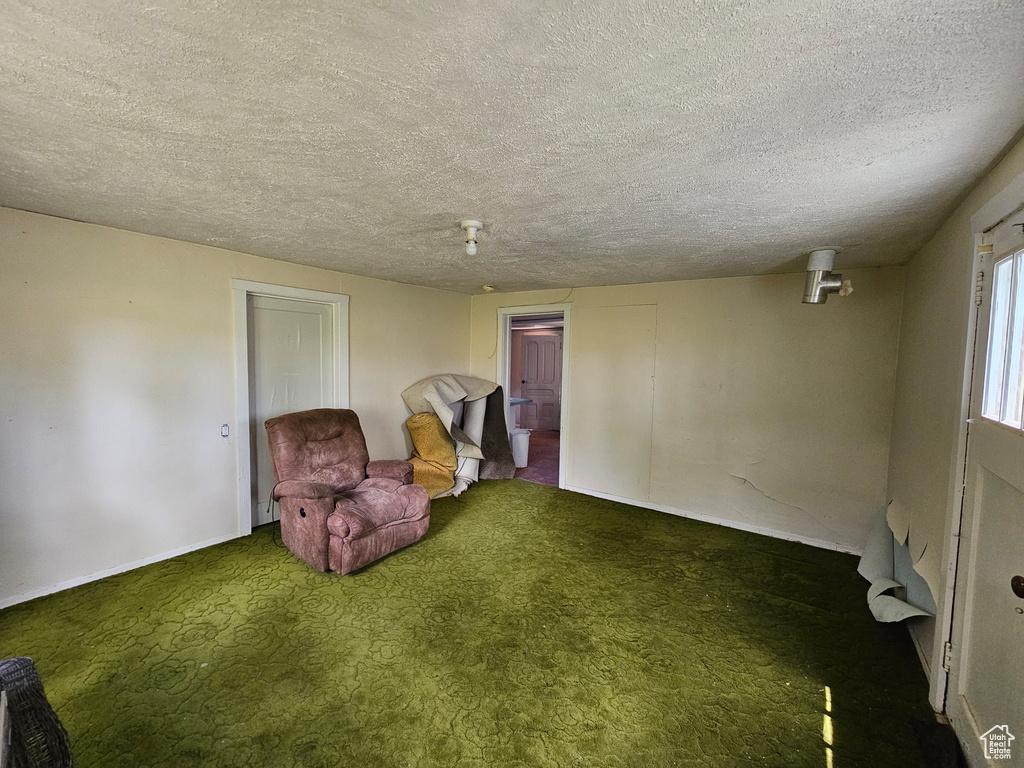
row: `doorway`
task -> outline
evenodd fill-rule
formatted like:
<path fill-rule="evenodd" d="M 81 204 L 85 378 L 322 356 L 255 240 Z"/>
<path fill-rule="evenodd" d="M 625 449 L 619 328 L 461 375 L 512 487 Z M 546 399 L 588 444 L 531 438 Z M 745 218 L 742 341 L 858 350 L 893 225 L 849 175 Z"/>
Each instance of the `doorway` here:
<path fill-rule="evenodd" d="M 501 370 L 499 376 L 508 398 L 507 422 L 512 434 L 518 465 L 521 461 L 525 442 L 523 433 L 516 434 L 513 430 L 529 431 L 525 466 L 517 467 L 515 477 L 535 482 L 564 488 L 566 447 L 565 432 L 567 407 L 565 381 L 568 356 L 568 312 L 566 306 L 545 306 L 536 308 L 524 307 L 499 311 L 503 353 L 500 359 Z"/>
<path fill-rule="evenodd" d="M 348 296 L 239 281 L 234 281 L 235 296 L 238 391 L 238 424 L 236 430 L 239 450 L 240 504 L 239 515 L 241 534 L 278 519 L 268 503 L 274 483 L 264 423 L 267 419 L 287 413 L 315 408 L 348 408 Z"/>

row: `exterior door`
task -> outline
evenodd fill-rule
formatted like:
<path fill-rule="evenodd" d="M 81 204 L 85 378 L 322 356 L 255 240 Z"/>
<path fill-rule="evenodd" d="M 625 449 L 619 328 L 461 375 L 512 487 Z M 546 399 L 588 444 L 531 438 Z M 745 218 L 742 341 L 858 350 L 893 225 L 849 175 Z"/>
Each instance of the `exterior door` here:
<path fill-rule="evenodd" d="M 250 421 L 252 468 L 252 525 L 257 526 L 277 519 L 276 511 L 267 514 L 268 500 L 274 484 L 265 425 L 267 419 L 287 413 L 321 407 L 334 407 L 336 343 L 334 337 L 334 308 L 331 304 L 250 294 L 247 300 L 249 345 Z"/>
<path fill-rule="evenodd" d="M 520 406 L 519 423 L 521 428 L 544 430 L 560 430 L 561 394 L 562 340 L 561 332 L 540 335 L 524 334 L 522 341 L 522 366 L 521 397 L 534 401 Z"/>
<path fill-rule="evenodd" d="M 1020 214 L 993 232 L 994 250 L 982 263 L 984 281 L 977 336 L 966 471 L 961 543 L 954 612 L 954 628 L 947 710 L 972 765 L 989 764 L 1024 765 L 1024 433 L 1021 422 L 1024 394 L 1022 355 L 1024 351 L 1024 243 L 1010 223 L 1024 220 Z M 997 756 L 1002 748 L 1009 748 L 1010 759 Z"/>

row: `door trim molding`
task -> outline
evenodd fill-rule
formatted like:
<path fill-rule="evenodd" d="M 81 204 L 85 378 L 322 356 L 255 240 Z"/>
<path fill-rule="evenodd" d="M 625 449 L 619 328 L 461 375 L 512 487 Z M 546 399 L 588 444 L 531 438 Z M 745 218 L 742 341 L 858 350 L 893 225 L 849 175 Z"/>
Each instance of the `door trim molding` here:
<path fill-rule="evenodd" d="M 498 382 L 503 388 L 506 420 L 508 424 L 511 413 L 509 404 L 510 383 L 511 319 L 516 316 L 562 313 L 563 318 L 560 420 L 559 463 L 558 488 L 566 488 L 568 418 L 570 393 L 568 385 L 569 379 L 571 329 L 571 303 L 507 307 L 499 307 L 497 311 L 498 329 Z"/>
<path fill-rule="evenodd" d="M 930 681 L 929 700 L 935 712 L 946 713 L 950 676 L 945 666 L 945 645 L 953 641 L 953 617 L 962 528 L 966 465 L 971 393 L 974 376 L 974 362 L 977 339 L 979 314 L 974 303 L 975 279 L 982 262 L 977 247 L 981 242 L 980 230 L 976 230 L 971 241 L 971 269 L 965 291 L 970 291 L 962 372 L 957 434 L 947 497 L 947 518 L 949 522 L 944 543 L 945 557 L 944 565 L 945 577 L 944 594 L 937 599 L 938 611 L 929 667 L 935 672 Z"/>
<path fill-rule="evenodd" d="M 331 305 L 333 309 L 333 327 L 335 343 L 334 408 L 348 408 L 350 393 L 348 370 L 349 352 L 349 296 L 340 294 L 236 279 L 232 279 L 234 323 L 236 402 L 235 440 L 237 461 L 238 515 L 238 536 L 245 536 L 252 532 L 251 485 L 251 438 L 249 426 L 250 415 L 247 298 L 251 295 L 288 299 Z"/>

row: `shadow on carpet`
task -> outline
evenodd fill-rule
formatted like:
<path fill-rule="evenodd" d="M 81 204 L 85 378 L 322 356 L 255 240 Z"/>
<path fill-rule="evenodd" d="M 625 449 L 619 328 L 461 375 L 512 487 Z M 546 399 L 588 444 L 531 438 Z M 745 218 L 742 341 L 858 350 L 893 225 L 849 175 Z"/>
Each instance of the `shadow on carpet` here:
<path fill-rule="evenodd" d="M 903 627 L 875 624 L 865 605 L 866 585 L 855 572 L 856 558 L 516 480 L 480 482 L 460 497 L 433 502 L 431 529 L 422 541 L 345 578 L 313 571 L 274 542 L 272 529 L 0 611 L 0 658 L 24 654 L 36 660 L 50 699 L 69 731 L 78 766 L 595 766 L 814 766 L 869 766 L 924 766 L 911 723 L 930 717 L 925 680 Z"/>

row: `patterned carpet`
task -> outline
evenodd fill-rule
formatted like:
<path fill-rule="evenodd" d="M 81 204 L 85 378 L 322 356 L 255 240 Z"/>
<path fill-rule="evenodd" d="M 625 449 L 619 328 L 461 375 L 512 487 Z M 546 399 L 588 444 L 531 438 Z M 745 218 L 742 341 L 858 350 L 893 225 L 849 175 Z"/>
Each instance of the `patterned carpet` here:
<path fill-rule="evenodd" d="M 829 749 L 835 766 L 922 766 L 910 721 L 928 717 L 925 682 L 904 629 L 872 622 L 852 557 L 617 504 L 518 480 L 481 482 L 457 499 L 434 501 L 431 530 L 423 541 L 345 578 L 313 572 L 273 541 L 272 529 L 0 612 L 0 657 L 27 655 L 35 658 L 51 700 L 67 727 L 81 768 L 159 766 L 731 766 L 824 767 Z"/>

